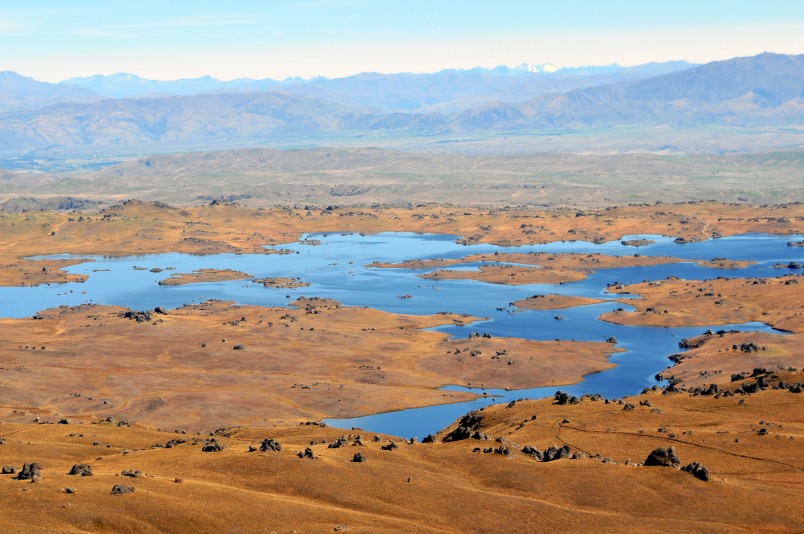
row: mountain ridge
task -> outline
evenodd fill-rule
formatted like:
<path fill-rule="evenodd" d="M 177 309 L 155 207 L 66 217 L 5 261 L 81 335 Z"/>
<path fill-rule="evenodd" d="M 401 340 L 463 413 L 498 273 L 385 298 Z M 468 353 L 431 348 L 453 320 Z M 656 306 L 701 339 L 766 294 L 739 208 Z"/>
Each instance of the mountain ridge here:
<path fill-rule="evenodd" d="M 37 81 L 32 78 L 24 76 L 12 71 L 1 71 L 0 76 L 0 113 L 23 109 L 34 109 L 66 101 L 87 102 L 100 100 L 102 96 L 95 92 L 77 85 L 61 83 L 57 84 Z"/>
<path fill-rule="evenodd" d="M 321 144 L 334 140 L 387 139 L 410 137 L 424 140 L 457 135 L 521 135 L 533 132 L 574 131 L 588 132 L 596 129 L 662 127 L 670 129 L 735 128 L 748 132 L 756 128 L 785 128 L 793 138 L 804 124 L 804 56 L 765 54 L 748 58 L 736 58 L 648 78 L 543 95 L 519 102 L 501 98 L 457 112 L 387 112 L 368 105 L 360 106 L 330 98 L 286 91 L 229 93 L 103 100 L 81 103 L 61 103 L 43 109 L 0 113 L 0 151 L 15 152 L 54 147 L 152 147 L 173 142 L 184 147 L 225 148 L 249 143 L 264 144 L 295 142 Z M 709 150 L 720 150 L 714 137 Z M 358 81 L 382 79 L 364 75 Z M 790 146 L 788 139 L 784 145 L 763 146 L 767 148 Z M 651 151 L 673 143 L 663 142 Z"/>
<path fill-rule="evenodd" d="M 391 73 L 366 72 L 339 78 L 316 77 L 308 79 L 292 77 L 283 80 L 242 78 L 225 81 L 208 75 L 194 78 L 184 78 L 168 81 L 147 79 L 131 73 L 122 73 L 71 78 L 58 83 L 41 82 L 11 71 L 0 72 L 0 113 L 35 109 L 61 103 L 98 101 L 103 99 L 146 98 L 224 93 L 266 92 L 275 91 L 326 99 L 358 108 L 386 112 L 414 112 L 423 113 L 432 111 L 455 112 L 498 98 L 521 101 L 542 94 L 632 79 L 640 79 L 656 74 L 689 68 L 694 65 L 683 61 L 674 61 L 625 67 L 617 65 L 578 67 L 545 70 L 544 66 L 521 65 L 514 67 L 501 66 L 492 68 L 448 69 L 432 73 Z"/>
<path fill-rule="evenodd" d="M 804 55 L 794 56 L 764 53 L 757 56 L 714 62 L 682 71 L 641 80 L 574 90 L 562 94 L 540 96 L 523 103 L 501 103 L 484 108 L 484 114 L 504 118 L 491 124 L 477 122 L 477 110 L 468 110 L 455 119 L 453 128 L 457 131 L 486 128 L 505 129 L 608 126 L 626 123 L 671 124 L 679 126 L 714 123 L 748 126 L 759 124 L 804 125 Z"/>

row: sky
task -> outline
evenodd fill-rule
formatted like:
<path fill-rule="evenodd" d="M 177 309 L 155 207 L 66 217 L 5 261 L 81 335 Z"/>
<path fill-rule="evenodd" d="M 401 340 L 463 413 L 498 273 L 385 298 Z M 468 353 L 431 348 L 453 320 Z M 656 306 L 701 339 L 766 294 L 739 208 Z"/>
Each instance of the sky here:
<path fill-rule="evenodd" d="M 432 72 L 449 68 L 490 67 L 526 63 L 571 66 L 618 64 L 628 66 L 657 61 L 685 60 L 700 63 L 768 52 L 804 54 L 804 0 L 317 0 L 157 0 L 0 0 L 0 70 L 11 70 L 38 80 L 56 82 L 72 77 L 127 72 L 154 79 L 167 80 L 208 75 L 227 80 L 236 78 L 341 77 L 363 72 Z"/>

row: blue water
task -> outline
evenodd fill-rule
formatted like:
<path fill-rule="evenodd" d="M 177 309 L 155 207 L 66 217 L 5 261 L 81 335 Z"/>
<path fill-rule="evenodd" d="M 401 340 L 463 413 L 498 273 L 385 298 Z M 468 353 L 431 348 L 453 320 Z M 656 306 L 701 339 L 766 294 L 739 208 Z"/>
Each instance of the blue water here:
<path fill-rule="evenodd" d="M 463 338 L 473 331 L 524 338 L 601 341 L 612 336 L 628 351 L 612 356 L 616 368 L 587 376 L 580 384 L 559 388 L 574 394 L 599 393 L 611 397 L 630 395 L 657 383 L 654 376 L 668 365 L 667 355 L 678 352 L 678 341 L 710 329 L 771 330 L 762 323 L 686 328 L 664 328 L 611 325 L 596 318 L 601 314 L 626 305 L 615 302 L 558 310 L 518 310 L 509 303 L 541 292 L 609 299 L 624 297 L 605 293 L 606 284 L 617 282 L 625 284 L 663 279 L 671 275 L 690 280 L 724 277 L 781 276 L 791 271 L 773 267 L 777 263 L 804 262 L 802 248 L 785 246 L 789 241 L 800 240 L 801 236 L 744 235 L 681 245 L 663 236 L 626 236 L 622 239 L 649 238 L 657 242 L 637 248 L 623 245 L 618 241 L 601 244 L 576 241 L 517 247 L 500 247 L 487 244 L 457 245 L 455 236 L 403 233 L 388 233 L 369 235 L 328 233 L 306 235 L 301 242 L 266 249 L 291 252 L 286 254 L 225 254 L 202 256 L 173 253 L 118 258 L 86 257 L 89 261 L 65 269 L 71 273 L 89 275 L 87 282 L 0 288 L 0 317 L 25 317 L 50 307 L 88 303 L 118 305 L 136 309 L 169 308 L 216 299 L 263 306 L 283 306 L 301 296 L 330 297 L 349 305 L 366 306 L 395 313 L 430 314 L 445 311 L 489 318 L 464 327 L 450 326 L 438 329 Z M 700 267 L 693 262 L 599 270 L 581 282 L 512 286 L 465 280 L 427 280 L 416 276 L 431 269 L 379 269 L 368 266 L 373 262 L 398 262 L 410 259 L 459 258 L 471 254 L 492 254 L 496 252 L 602 253 L 612 255 L 662 255 L 691 260 L 720 258 L 752 260 L 758 263 L 743 269 L 728 270 Z M 419 437 L 438 430 L 468 411 L 493 402 L 505 402 L 523 397 L 536 398 L 554 394 L 556 387 L 512 391 L 473 389 L 493 397 L 470 402 L 415 409 L 345 420 L 326 420 L 329 424 L 346 428 L 357 426 L 371 431 Z M 208 268 L 239 270 L 251 276 L 245 280 L 162 287 L 157 283 L 173 274 Z M 295 289 L 267 288 L 250 280 L 265 277 L 299 277 L 311 286 Z M 473 263 L 448 268 L 476 269 L 479 264 Z M 399 299 L 404 294 L 414 298 Z"/>

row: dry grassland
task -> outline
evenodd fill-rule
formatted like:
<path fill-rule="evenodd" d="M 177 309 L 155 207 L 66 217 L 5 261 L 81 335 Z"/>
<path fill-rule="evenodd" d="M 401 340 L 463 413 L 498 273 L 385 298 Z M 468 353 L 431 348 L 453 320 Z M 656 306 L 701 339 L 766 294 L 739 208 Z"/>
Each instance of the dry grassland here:
<path fill-rule="evenodd" d="M 656 392 L 624 400 L 637 408 L 624 411 L 624 404 L 583 399 L 576 405 L 557 405 L 550 399 L 495 406 L 481 411 L 476 427 L 488 440 L 469 439 L 447 443 L 409 444 L 396 438 L 358 431 L 347 432 L 310 425 L 287 425 L 269 428 L 235 428 L 218 432 L 215 438 L 225 449 L 218 452 L 201 452 L 209 436 L 185 435 L 139 427 L 116 427 L 111 423 L 76 425 L 1 423 L 3 464 L 20 468 L 24 462 L 38 462 L 42 468 L 42 480 L 35 484 L 5 475 L 0 476 L 4 530 L 12 532 L 338 532 L 476 532 L 504 531 L 695 532 L 799 532 L 804 526 L 802 511 L 804 456 L 801 394 L 769 390 L 745 397 L 696 397 Z M 711 478 L 707 483 L 677 468 L 638 466 L 656 447 L 675 447 L 682 466 L 696 460 L 708 468 Z M 521 450 L 526 444 L 541 449 L 565 444 L 586 458 L 539 462 Z M 282 444 L 281 452 L 247 452 L 268 437 Z M 90 463 L 93 477 L 80 477 L 67 474 L 75 463 Z M 134 486 L 134 493 L 118 495 L 110 493 L 114 484 Z M 508 454 L 471 452 L 477 448 L 507 450 Z M 347 439 L 339 449 L 327 447 L 342 436 Z M 142 471 L 136 479 L 122 475 L 122 471 Z M 297 457 L 309 447 L 315 459 Z M 165 443 L 178 439 L 187 441 L 165 449 Z M 351 462 L 357 451 L 366 459 L 361 463 Z M 788 380 L 803 380 L 800 374 L 783 376 Z M 380 449 L 396 441 L 397 450 Z M 454 427 L 439 435 L 443 439 Z"/>
<path fill-rule="evenodd" d="M 312 421 L 470 399 L 471 394 L 437 389 L 447 383 L 516 388 L 568 384 L 611 365 L 606 359 L 617 350 L 611 343 L 545 342 L 506 338 L 453 339 L 425 329 L 442 324 L 467 324 L 477 318 L 458 315 L 408 316 L 346 306 L 324 299 L 300 299 L 292 309 L 243 306 L 214 301 L 167 311 L 142 313 L 108 306 L 45 309 L 34 318 L 0 320 L 0 459 L 9 468 L 39 462 L 43 475 L 37 484 L 0 475 L 1 529 L 11 532 L 531 532 L 536 531 L 801 532 L 804 528 L 804 418 L 804 395 L 793 392 L 804 379 L 804 303 L 797 275 L 773 279 L 669 280 L 614 289 L 642 296 L 629 302 L 637 311 L 607 313 L 602 319 L 619 323 L 675 326 L 760 321 L 791 334 L 711 333 L 689 341 L 691 347 L 665 375 L 686 391 L 653 391 L 619 402 L 587 397 L 566 405 L 550 399 L 491 406 L 441 432 L 432 444 L 408 443 L 399 438 L 323 427 Z M 251 209 L 227 204 L 186 208 L 134 201 L 96 213 L 0 213 L 0 284 L 10 286 L 81 280 L 61 270 L 69 261 L 25 259 L 38 254 L 123 255 L 164 252 L 213 253 L 267 253 L 263 245 L 295 242 L 303 232 L 435 232 L 460 236 L 464 243 L 526 244 L 575 239 L 604 242 L 632 234 L 665 234 L 693 240 L 751 232 L 804 233 L 804 205 L 758 207 L 705 203 L 628 206 L 592 212 L 462 208 L 437 204 L 411 208 Z M 518 283 L 537 271 L 573 281 L 600 267 L 679 261 L 665 258 L 559 254 L 474 257 L 468 261 L 503 260 L 524 264 L 510 269 L 489 267 L 480 272 L 486 281 Z M 655 448 L 674 446 L 682 464 L 701 462 L 711 474 L 708 482 L 676 468 L 639 466 Z M 578 458 L 539 463 L 524 446 L 567 446 Z M 573 306 L 590 301 L 544 294 L 515 303 L 522 308 Z M 248 274 L 220 271 L 179 274 L 176 283 L 244 276 Z M 434 261 L 376 267 L 447 268 L 453 261 Z M 282 443 L 282 451 L 247 452 L 268 437 Z M 731 394 L 759 379 L 769 386 L 754 394 Z M 93 477 L 69 476 L 72 465 L 90 463 Z M 444 442 L 463 424 L 477 437 Z M 263 282 L 275 285 L 304 283 L 290 274 Z M 112 495 L 115 484 L 134 486 L 134 493 Z M 697 391 L 714 383 L 718 394 Z M 123 470 L 142 472 L 135 478 L 122 475 Z M 359 451 L 366 461 L 352 462 Z"/>

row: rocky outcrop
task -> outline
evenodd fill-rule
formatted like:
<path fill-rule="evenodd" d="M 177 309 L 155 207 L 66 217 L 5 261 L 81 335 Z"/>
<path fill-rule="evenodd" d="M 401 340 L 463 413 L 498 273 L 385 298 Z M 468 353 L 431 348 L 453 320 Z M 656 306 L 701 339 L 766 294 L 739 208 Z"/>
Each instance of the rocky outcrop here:
<path fill-rule="evenodd" d="M 450 442 L 468 439 L 476 434 L 479 436 L 478 429 L 482 428 L 483 417 L 476 412 L 470 412 L 462 417 L 459 421 L 458 427 L 446 436 L 443 440 L 445 442 Z"/>
<path fill-rule="evenodd" d="M 543 462 L 548 462 L 571 457 L 571 449 L 568 445 L 564 445 L 561 447 L 551 446 L 542 451 L 530 445 L 526 445 L 522 450 L 523 453 Z"/>

